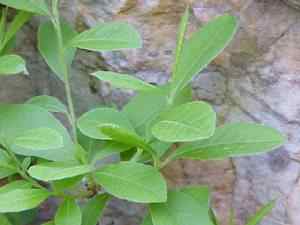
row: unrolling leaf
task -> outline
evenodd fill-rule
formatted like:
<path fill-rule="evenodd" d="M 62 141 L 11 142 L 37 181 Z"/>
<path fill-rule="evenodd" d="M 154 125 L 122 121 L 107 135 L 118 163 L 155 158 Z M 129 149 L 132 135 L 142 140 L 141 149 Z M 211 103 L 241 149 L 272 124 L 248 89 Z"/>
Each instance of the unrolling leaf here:
<path fill-rule="evenodd" d="M 160 140 L 168 142 L 183 142 L 194 141 L 207 138 L 213 135 L 215 128 L 216 119 L 216 115 L 211 106 L 206 103 L 202 102 L 192 102 L 182 105 L 178 106 L 164 113 L 161 117 L 158 123 L 155 124 L 152 128 L 152 134 Z"/>
<path fill-rule="evenodd" d="M 100 80 L 107 82 L 108 82 L 113 86 L 117 88 L 119 88 L 130 89 L 139 91 L 152 90 L 156 88 L 156 87 L 141 80 L 133 77 L 132 75 L 122 74 L 117 73 L 108 71 L 99 71 L 92 74 L 94 76 Z"/>
<path fill-rule="evenodd" d="M 247 225 L 257 225 L 262 221 L 264 217 L 270 213 L 275 206 L 276 202 L 275 200 L 273 201 L 272 201 L 264 206 L 258 211 L 257 211 L 255 215 L 250 218 L 246 224 Z"/>
<path fill-rule="evenodd" d="M 4 150 L 0 149 L 0 179 L 7 177 L 16 173 L 17 172 L 16 168 L 13 163 L 11 159 L 7 153 Z"/>
<path fill-rule="evenodd" d="M 26 67 L 25 62 L 20 56 L 14 55 L 5 55 L 0 57 L 0 76 L 7 75 L 12 75 L 24 72 L 22 73 L 28 74 Z"/>
<path fill-rule="evenodd" d="M 49 13 L 49 11 L 46 2 L 43 0 L 0 0 L 0 3 L 10 7 L 15 8 L 21 10 L 30 12 L 43 15 L 48 15 Z"/>
<path fill-rule="evenodd" d="M 55 130 L 54 129 L 46 128 L 35 128 L 37 129 L 32 129 L 24 132 L 22 135 L 17 137 L 14 141 L 14 145 L 15 145 L 22 148 L 29 149 L 34 149 L 47 150 L 61 148 L 64 146 L 63 143 L 63 138 L 61 134 Z"/>
<path fill-rule="evenodd" d="M 55 225 L 81 225 L 82 219 L 81 211 L 79 207 L 73 199 L 65 199 L 64 201 L 59 207 L 56 213 L 55 218 Z"/>
<path fill-rule="evenodd" d="M 141 48 L 142 42 L 139 33 L 130 25 L 126 23 L 120 22 L 113 22 L 101 24 L 76 36 L 70 43 L 71 46 L 83 49 L 98 51 L 108 51 L 124 49 L 137 48 Z"/>
<path fill-rule="evenodd" d="M 279 132 L 272 128 L 261 125 L 249 123 L 236 123 L 232 124 L 228 124 L 222 127 L 216 129 L 215 134 L 209 139 L 186 144 L 179 148 L 174 154 L 174 158 L 183 158 L 205 160 L 212 160 L 228 158 L 229 157 L 246 156 L 270 151 L 280 146 L 284 143 L 285 139 Z"/>
<path fill-rule="evenodd" d="M 28 104 L 32 104 L 43 108 L 49 111 L 50 112 L 57 112 L 66 113 L 68 112 L 66 106 L 62 103 L 56 98 L 51 96 L 43 95 L 39 96 L 36 96 L 30 99 L 25 103 Z"/>
<path fill-rule="evenodd" d="M 106 166 L 99 171 L 95 173 L 95 178 L 97 183 L 101 185 L 107 192 L 119 198 L 124 199 L 135 202 L 143 203 L 158 202 L 162 202 L 166 201 L 167 195 L 167 188 L 166 183 L 161 174 L 155 169 L 153 167 L 142 164 L 130 162 L 122 162 L 120 163 Z"/>
<path fill-rule="evenodd" d="M 16 189 L 11 191 L 3 193 L 0 193 L 0 213 L 17 212 L 18 212 L 34 208 L 36 207 L 45 200 L 49 197 L 49 192 L 39 189 Z"/>

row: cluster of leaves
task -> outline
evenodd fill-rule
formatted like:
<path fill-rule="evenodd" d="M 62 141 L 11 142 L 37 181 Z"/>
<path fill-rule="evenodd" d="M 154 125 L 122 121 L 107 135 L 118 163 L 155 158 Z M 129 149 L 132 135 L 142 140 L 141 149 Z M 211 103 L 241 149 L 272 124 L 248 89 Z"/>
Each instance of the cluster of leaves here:
<path fill-rule="evenodd" d="M 129 75 L 103 71 L 94 72 L 93 76 L 117 88 L 134 89 L 138 94 L 121 110 L 105 107 L 96 108 L 76 118 L 69 84 L 71 67 L 77 49 L 96 51 L 111 51 L 141 47 L 142 41 L 137 31 L 127 23 L 115 22 L 102 24 L 79 34 L 67 23 L 62 21 L 59 16 L 57 0 L 53 0 L 49 7 L 44 0 L 0 0 L 2 4 L 22 11 L 20 14 L 30 18 L 31 13 L 46 16 L 48 20 L 41 24 L 38 33 L 38 49 L 50 68 L 64 84 L 68 102 L 67 106 L 52 96 L 35 96 L 24 104 L 0 104 L 0 178 L 8 178 L 9 183 L 0 188 L 0 224 L 11 224 L 9 215 L 38 207 L 43 202 L 50 197 L 56 197 L 62 200 L 53 220 L 46 225 L 96 225 L 107 202 L 113 197 L 148 205 L 149 213 L 142 224 L 147 225 L 198 225 L 200 220 L 205 225 L 218 224 L 211 210 L 208 187 L 195 186 L 176 189 L 168 188 L 165 180 L 160 172 L 170 161 L 181 159 L 215 160 L 239 156 L 247 156 L 272 150 L 283 144 L 284 138 L 278 131 L 264 125 L 249 123 L 234 123 L 216 128 L 216 115 L 212 107 L 205 102 L 192 100 L 190 83 L 192 79 L 218 55 L 231 40 L 237 28 L 236 19 L 229 15 L 220 16 L 208 23 L 189 38 L 185 37 L 189 16 L 189 9 L 185 12 L 180 25 L 174 66 L 171 80 L 163 86 L 154 86 Z M 7 62 L 0 58 L 0 74 L 11 74 L 24 71 L 25 64 L 14 61 Z M 72 130 L 71 135 L 52 113 L 63 113 L 69 120 Z M 17 26 L 12 23 L 4 36 L 4 28 L 0 29 L 5 44 L 20 26 L 20 21 Z M 247 225 L 257 224 L 272 206 L 266 205 Z M 111 164 L 101 163 L 103 159 L 115 155 L 119 159 Z M 79 199 L 87 199 L 81 208 L 78 204 Z"/>

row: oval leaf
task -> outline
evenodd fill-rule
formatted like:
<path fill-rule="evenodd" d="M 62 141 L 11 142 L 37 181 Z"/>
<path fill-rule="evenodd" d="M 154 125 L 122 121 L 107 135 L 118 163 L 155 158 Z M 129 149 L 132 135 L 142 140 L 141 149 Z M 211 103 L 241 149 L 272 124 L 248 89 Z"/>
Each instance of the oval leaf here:
<path fill-rule="evenodd" d="M 70 45 L 78 48 L 97 51 L 108 51 L 125 49 L 136 48 L 141 48 L 142 42 L 139 33 L 130 25 L 126 23 L 120 22 L 112 22 L 110 23 L 104 23 L 84 32 L 80 34 L 71 41 Z"/>
<path fill-rule="evenodd" d="M 3 75 L 12 75 L 20 73 L 28 74 L 26 67 L 25 62 L 20 56 L 14 55 L 6 55 L 0 57 L 0 76 Z"/>
<path fill-rule="evenodd" d="M 121 74 L 113 72 L 105 71 L 98 71 L 98 72 L 91 74 L 100 80 L 107 82 L 108 82 L 113 86 L 117 88 L 132 89 L 132 90 L 143 91 L 152 90 L 156 88 L 156 87 L 141 80 L 133 77 L 132 75 Z"/>
<path fill-rule="evenodd" d="M 214 134 L 216 119 L 216 115 L 211 106 L 206 103 L 202 102 L 191 102 L 174 108 L 167 112 L 162 115 L 160 121 L 152 127 L 152 134 L 157 138 L 162 141 L 171 142 L 186 142 L 198 140 L 207 138 Z"/>
<path fill-rule="evenodd" d="M 0 194 L 5 193 L 18 189 L 31 189 L 32 186 L 33 185 L 28 182 L 23 180 L 16 180 L 18 181 L 13 181 L 1 187 L 0 188 Z"/>
<path fill-rule="evenodd" d="M 270 151 L 280 146 L 284 143 L 285 139 L 279 132 L 271 128 L 262 125 L 247 123 L 236 123 L 234 124 L 229 124 L 217 129 L 214 135 L 210 138 L 206 140 L 196 142 L 184 145 L 178 149 L 175 153 L 174 158 L 185 158 L 203 160 L 211 160 L 224 159 L 229 157 L 246 156 Z"/>
<path fill-rule="evenodd" d="M 81 211 L 79 207 L 73 199 L 66 199 L 59 207 L 55 216 L 55 225 L 81 225 L 82 219 Z"/>
<path fill-rule="evenodd" d="M 28 100 L 26 103 L 29 104 L 35 105 L 43 108 L 50 112 L 54 112 L 55 113 L 57 112 L 66 113 L 68 112 L 66 106 L 62 103 L 56 98 L 51 96 L 43 95 L 41 96 L 36 96 Z"/>
<path fill-rule="evenodd" d="M 124 199 L 135 202 L 143 203 L 158 202 L 162 202 L 166 201 L 167 195 L 167 188 L 166 183 L 161 174 L 155 169 L 153 167 L 137 163 L 121 162 L 121 163 L 110 165 L 103 168 L 95 174 L 96 182 L 103 186 L 106 191 L 111 194 L 119 198 Z"/>
<path fill-rule="evenodd" d="M 30 12 L 43 15 L 48 15 L 49 13 L 49 11 L 46 2 L 43 0 L 4 0 L 0 0 L 0 3 L 7 6 L 21 10 Z"/>

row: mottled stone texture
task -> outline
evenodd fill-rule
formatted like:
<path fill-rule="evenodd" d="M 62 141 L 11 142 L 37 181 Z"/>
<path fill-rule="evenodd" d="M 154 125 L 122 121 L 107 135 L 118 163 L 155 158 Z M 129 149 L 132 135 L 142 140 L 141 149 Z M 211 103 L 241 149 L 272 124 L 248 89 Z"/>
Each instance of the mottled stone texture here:
<path fill-rule="evenodd" d="M 98 104 L 109 104 L 113 101 L 119 105 L 125 103 L 132 94 L 131 92 L 113 91 L 109 85 L 92 80 L 87 74 L 98 69 L 107 69 L 120 72 L 127 72 L 151 82 L 160 84 L 166 82 L 170 73 L 175 46 L 177 26 L 186 1 L 192 3 L 193 15 L 191 19 L 189 33 L 213 17 L 227 12 L 237 16 L 240 22 L 239 31 L 231 45 L 206 69 L 194 81 L 193 85 L 195 98 L 205 100 L 213 104 L 219 115 L 219 123 L 234 121 L 253 121 L 270 125 L 284 132 L 288 138 L 288 143 L 280 149 L 272 153 L 260 156 L 214 162 L 181 161 L 173 163 L 163 172 L 172 186 L 179 186 L 189 184 L 208 184 L 212 189 L 215 206 L 225 225 L 231 207 L 234 207 L 238 218 L 238 225 L 244 224 L 245 219 L 261 205 L 275 198 L 279 198 L 273 213 L 261 224 L 266 225 L 300 225 L 300 164 L 296 161 L 299 156 L 300 129 L 300 12 L 279 0 L 124 0 L 65 0 L 62 7 L 65 18 L 72 22 L 79 31 L 103 21 L 120 20 L 129 22 L 136 26 L 144 38 L 144 47 L 139 50 L 99 54 L 80 52 L 74 64 L 73 77 L 73 87 L 78 114 Z M 35 35 L 37 18 L 23 30 L 18 39 L 18 50 L 26 58 L 31 77 L 1 78 L 0 89 L 0 102 L 22 102 L 34 94 L 50 94 L 60 97 L 64 95 L 61 83 L 55 79 L 37 52 Z M 129 225 L 137 225 L 145 211 L 140 206 L 114 200 L 107 211 L 102 224 Z M 288 0 L 295 5 L 299 5 L 299 1 Z"/>

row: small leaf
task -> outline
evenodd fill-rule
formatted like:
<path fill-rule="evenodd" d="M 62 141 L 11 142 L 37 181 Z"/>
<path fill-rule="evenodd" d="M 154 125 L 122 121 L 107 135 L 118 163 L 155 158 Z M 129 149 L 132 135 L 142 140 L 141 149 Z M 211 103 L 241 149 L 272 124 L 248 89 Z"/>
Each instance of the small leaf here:
<path fill-rule="evenodd" d="M 65 200 L 59 207 L 55 216 L 55 225 L 81 225 L 82 219 L 81 211 L 79 207 L 73 199 L 65 199 Z"/>
<path fill-rule="evenodd" d="M 97 26 L 80 34 L 73 39 L 70 43 L 71 46 L 83 49 L 91 50 L 96 51 L 108 51 L 126 49 L 137 48 L 141 48 L 142 42 L 139 33 L 130 25 L 126 23 L 120 22 L 113 22 L 111 23 L 104 23 Z"/>
<path fill-rule="evenodd" d="M 102 215 L 104 209 L 109 198 L 109 196 L 105 194 L 101 194 L 103 195 L 98 195 L 89 200 L 85 205 L 82 211 L 82 225 L 97 225 L 98 222 Z"/>
<path fill-rule="evenodd" d="M 7 153 L 3 150 L 0 149 L 0 179 L 2 179 L 6 177 L 10 176 L 16 173 L 17 173 L 16 167 L 14 165 L 11 159 Z"/>
<path fill-rule="evenodd" d="M 36 96 L 30 99 L 25 103 L 28 104 L 32 104 L 43 108 L 50 112 L 57 112 L 66 113 L 68 112 L 66 106 L 62 103 L 56 98 L 51 96 L 43 95 L 41 96 Z"/>
<path fill-rule="evenodd" d="M 0 213 L 17 212 L 18 212 L 34 208 L 36 207 L 45 200 L 49 197 L 49 192 L 39 189 L 16 189 L 11 191 L 3 193 L 0 193 Z"/>
<path fill-rule="evenodd" d="M 14 181 L 7 184 L 1 187 L 0 188 L 0 194 L 5 193 L 12 191 L 16 189 L 31 189 L 32 186 L 33 185 L 28 182 L 23 180 L 16 180 L 18 181 Z"/>
<path fill-rule="evenodd" d="M 8 219 L 4 214 L 0 214 L 0 224 L 3 225 L 12 225 L 10 221 Z"/>
<path fill-rule="evenodd" d="M 247 223 L 245 224 L 248 225 L 257 225 L 263 220 L 265 216 L 269 214 L 275 206 L 276 202 L 277 201 L 271 201 L 271 202 L 262 207 L 259 211 L 257 211 L 255 215 L 251 217 Z"/>
<path fill-rule="evenodd" d="M 17 137 L 14 142 L 15 145 L 26 149 L 35 149 L 46 150 L 55 149 L 63 147 L 63 138 L 61 134 L 55 130 L 54 129 L 46 128 L 38 128 L 36 129 L 32 129 L 27 131 L 22 135 Z"/>
<path fill-rule="evenodd" d="M 46 3 L 44 0 L 0 0 L 0 3 L 7 6 L 21 10 L 30 12 L 43 15 L 48 15 L 50 14 Z"/>
<path fill-rule="evenodd" d="M 25 62 L 20 56 L 14 55 L 6 55 L 0 57 L 0 76 L 12 75 L 20 73 L 28 74 L 26 67 Z"/>
<path fill-rule="evenodd" d="M 156 87 L 139 79 L 135 78 L 131 75 L 121 74 L 113 72 L 105 71 L 99 71 L 92 74 L 94 76 L 100 80 L 107 82 L 108 82 L 113 86 L 117 88 L 132 89 L 132 90 L 143 91 L 152 90 L 156 88 Z"/>
<path fill-rule="evenodd" d="M 185 142 L 199 140 L 207 138 L 214 134 L 216 119 L 216 115 L 211 106 L 203 102 L 192 102 L 182 105 L 178 106 L 168 111 L 162 115 L 159 122 L 155 124 L 152 128 L 152 134 L 157 138 L 162 141 L 169 142 Z"/>
<path fill-rule="evenodd" d="M 77 176 L 85 174 L 91 172 L 92 170 L 91 166 L 87 165 L 74 165 L 74 163 L 64 162 L 52 162 L 50 163 L 46 163 L 37 165 L 30 167 L 29 171 L 28 171 L 30 175 L 31 176 L 36 179 L 46 181 L 62 180 L 63 179 Z"/>
<path fill-rule="evenodd" d="M 110 108 L 98 108 L 93 110 L 92 110 L 82 115 L 79 119 L 77 124 L 79 129 L 83 134 L 87 136 L 95 139 L 106 140 L 110 140 L 111 138 L 101 132 L 100 133 L 99 127 L 104 124 L 116 124 L 121 127 L 123 127 L 130 130 L 134 130 L 133 129 L 130 123 L 123 113 L 117 111 L 117 110 Z"/>
<path fill-rule="evenodd" d="M 271 128 L 262 125 L 247 123 L 237 123 L 233 124 L 229 124 L 217 129 L 214 135 L 209 139 L 192 143 L 186 144 L 179 148 L 174 154 L 174 158 L 183 158 L 203 160 L 213 160 L 224 159 L 230 157 L 247 156 L 259 153 L 262 153 L 270 151 L 280 146 L 284 143 L 285 139 L 279 132 Z"/>
<path fill-rule="evenodd" d="M 99 171 L 95 173 L 95 178 L 97 183 L 101 185 L 107 192 L 119 198 L 124 199 L 135 202 L 143 203 L 158 202 L 162 202 L 166 201 L 167 195 L 167 188 L 166 183 L 164 179 L 160 173 L 155 169 L 153 167 L 142 164 L 137 163 L 121 162 L 121 163 L 110 165 L 103 168 Z"/>

